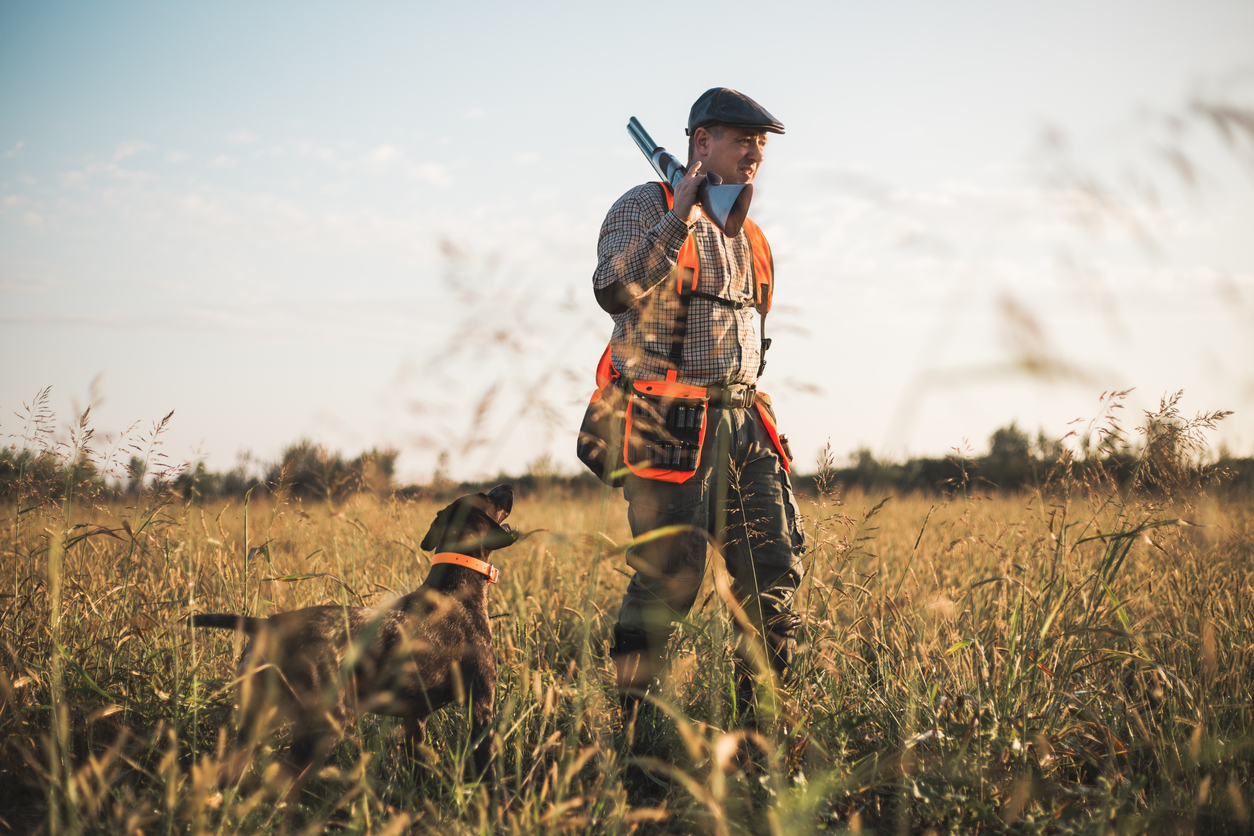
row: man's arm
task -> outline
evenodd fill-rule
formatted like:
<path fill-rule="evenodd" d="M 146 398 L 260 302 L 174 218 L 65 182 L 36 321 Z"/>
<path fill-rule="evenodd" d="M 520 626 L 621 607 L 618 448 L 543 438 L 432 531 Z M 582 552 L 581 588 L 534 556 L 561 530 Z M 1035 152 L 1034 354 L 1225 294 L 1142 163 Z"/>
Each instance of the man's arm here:
<path fill-rule="evenodd" d="M 677 189 L 674 211 L 666 211 L 659 185 L 634 189 L 618 201 L 610 210 L 601 229 L 598 245 L 598 264 L 593 277 L 594 290 L 598 304 L 611 315 L 625 311 L 662 281 L 674 268 L 679 250 L 690 231 L 689 225 L 696 221 L 695 193 L 699 183 L 699 162 Z"/>

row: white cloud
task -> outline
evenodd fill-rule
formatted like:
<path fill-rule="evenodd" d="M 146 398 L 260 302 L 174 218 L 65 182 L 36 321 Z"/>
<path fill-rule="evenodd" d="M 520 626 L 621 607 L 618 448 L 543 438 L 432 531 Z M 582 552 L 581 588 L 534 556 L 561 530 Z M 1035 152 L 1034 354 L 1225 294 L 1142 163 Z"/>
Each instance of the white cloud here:
<path fill-rule="evenodd" d="M 153 150 L 154 146 L 147 142 L 143 141 L 131 141 L 120 144 L 114 153 L 113 159 L 116 163 L 126 158 L 142 152 Z"/>
<path fill-rule="evenodd" d="M 311 158 L 329 165 L 338 165 L 338 160 L 335 152 L 328 148 L 314 145 L 313 143 L 306 141 L 302 141 L 297 145 L 296 150 L 299 156 Z"/>
<path fill-rule="evenodd" d="M 90 174 L 88 170 L 79 170 L 64 172 L 61 175 L 61 183 L 64 188 L 69 188 L 86 184 L 90 178 Z"/>
<path fill-rule="evenodd" d="M 250 132 L 241 130 L 228 134 L 226 139 L 229 144 L 236 145 L 249 145 L 259 141 L 260 137 Z"/>
<path fill-rule="evenodd" d="M 235 217 L 228 211 L 215 202 L 208 200 L 201 196 L 192 194 L 184 197 L 179 201 L 181 207 L 187 215 L 199 223 L 207 223 L 218 227 L 231 225 L 235 223 Z"/>
<path fill-rule="evenodd" d="M 166 153 L 166 161 L 174 164 L 185 162 L 191 159 L 191 154 L 187 152 L 176 150 L 172 150 Z"/>
<path fill-rule="evenodd" d="M 411 168 L 411 173 L 415 178 L 427 181 L 435 185 L 448 185 L 452 182 L 452 178 L 443 166 L 435 163 L 423 163 L 415 165 Z"/>
<path fill-rule="evenodd" d="M 152 181 L 156 179 L 154 173 L 146 171 L 124 168 L 115 161 L 104 162 L 94 161 L 80 169 L 61 172 L 60 177 L 62 188 L 87 187 L 95 175 L 102 174 L 108 179 L 117 182 L 139 183 Z"/>
<path fill-rule="evenodd" d="M 43 225 L 45 219 L 41 214 L 33 210 L 22 211 L 30 202 L 29 197 L 16 195 L 6 195 L 0 203 L 4 209 L 0 213 L 6 220 L 13 221 L 31 227 L 39 227 Z"/>
<path fill-rule="evenodd" d="M 3 158 L 13 158 L 19 153 L 24 146 L 24 141 L 18 141 L 13 148 L 7 151 L 3 152 Z"/>
<path fill-rule="evenodd" d="M 28 295 L 44 295 L 66 286 L 65 282 L 48 275 L 8 275 L 0 274 L 0 290 L 10 293 Z"/>
<path fill-rule="evenodd" d="M 467 110 L 463 113 L 463 116 L 468 119 L 479 119 L 486 118 L 487 112 L 482 108 L 478 107 L 474 107 Z"/>
<path fill-rule="evenodd" d="M 445 166 L 434 162 L 421 162 L 413 160 L 402 147 L 392 144 L 380 145 L 355 158 L 343 157 L 331 149 L 308 142 L 302 142 L 295 147 L 299 156 L 318 161 L 341 173 L 363 172 L 370 175 L 379 176 L 394 173 L 434 185 L 445 186 L 453 181 Z"/>
<path fill-rule="evenodd" d="M 226 167 L 224 168 L 234 167 L 238 162 L 238 158 L 224 154 L 219 154 L 209 161 L 209 165 L 216 167 Z"/>
<path fill-rule="evenodd" d="M 381 165 L 386 165 L 404 157 L 403 153 L 395 145 L 383 145 L 368 153 L 363 159 L 371 163 L 375 163 Z"/>

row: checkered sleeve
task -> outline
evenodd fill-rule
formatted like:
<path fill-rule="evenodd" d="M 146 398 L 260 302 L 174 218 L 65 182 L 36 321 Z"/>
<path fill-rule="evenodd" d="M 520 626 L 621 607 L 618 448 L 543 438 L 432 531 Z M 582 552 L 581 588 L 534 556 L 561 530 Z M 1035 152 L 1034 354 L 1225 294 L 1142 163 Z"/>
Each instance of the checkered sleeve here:
<path fill-rule="evenodd" d="M 610 313 L 620 313 L 659 284 L 675 267 L 678 253 L 690 231 L 689 226 L 667 208 L 662 190 L 658 184 L 649 183 L 632 189 L 616 202 L 607 215 L 601 229 L 598 244 L 598 262 L 593 278 L 594 291 L 601 306 Z"/>

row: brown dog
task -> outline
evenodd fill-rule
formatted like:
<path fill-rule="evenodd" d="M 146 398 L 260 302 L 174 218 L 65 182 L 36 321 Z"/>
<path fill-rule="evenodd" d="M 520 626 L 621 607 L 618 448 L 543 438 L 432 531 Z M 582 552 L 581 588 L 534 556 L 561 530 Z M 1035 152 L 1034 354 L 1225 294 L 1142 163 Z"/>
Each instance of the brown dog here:
<path fill-rule="evenodd" d="M 193 615 L 192 626 L 238 629 L 252 637 L 240 662 L 241 741 L 265 734 L 272 720 L 293 722 L 291 761 L 302 770 L 323 759 L 340 739 L 347 722 L 359 712 L 401 717 L 411 745 L 425 741 L 426 719 L 435 711 L 452 703 L 470 703 L 476 774 L 493 781 L 490 725 L 497 671 L 487 607 L 487 586 L 496 579 L 496 569 L 486 562 L 490 552 L 513 544 L 519 536 L 501 523 L 512 510 L 513 487 L 502 484 L 485 494 L 465 495 L 438 513 L 420 548 L 437 551 L 429 577 L 416 591 L 378 608 L 315 606 L 261 618 L 227 614 Z"/>

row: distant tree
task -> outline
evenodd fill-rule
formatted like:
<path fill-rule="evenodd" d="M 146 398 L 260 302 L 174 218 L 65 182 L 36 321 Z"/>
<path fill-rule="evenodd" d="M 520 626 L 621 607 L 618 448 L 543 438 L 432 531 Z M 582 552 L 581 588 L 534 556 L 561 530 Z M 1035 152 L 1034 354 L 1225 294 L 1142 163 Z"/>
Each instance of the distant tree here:
<path fill-rule="evenodd" d="M 997 429 L 990 438 L 990 458 L 1009 461 L 1028 461 L 1031 457 L 1031 442 L 1029 436 L 1017 426 L 1017 422 L 1012 422 L 1009 426 Z"/>
<path fill-rule="evenodd" d="M 132 456 L 126 468 L 127 476 L 127 481 L 125 489 L 126 493 L 132 495 L 139 495 L 142 491 L 143 485 L 147 470 L 147 462 L 136 456 Z"/>
<path fill-rule="evenodd" d="M 0 449 L 0 499 L 7 501 L 21 501 L 36 497 L 46 499 L 60 495 L 65 483 L 65 477 L 60 460 L 51 452 L 9 447 Z"/>
<path fill-rule="evenodd" d="M 1013 421 L 1010 425 L 997 429 L 990 438 L 990 450 L 983 462 L 983 476 L 998 487 L 1005 489 L 1020 488 L 1033 482 L 1033 461 L 1031 440 L 1027 434 Z"/>
<path fill-rule="evenodd" d="M 1052 465 L 1063 461 L 1068 453 L 1061 438 L 1050 438 L 1042 428 L 1038 433 L 1034 446 L 1034 455 L 1041 462 L 1047 465 Z"/>
<path fill-rule="evenodd" d="M 894 480 L 893 474 L 889 472 L 889 468 L 877 460 L 870 449 L 863 447 L 851 454 L 852 476 L 852 482 L 868 489 L 889 487 Z"/>
<path fill-rule="evenodd" d="M 325 448 L 307 439 L 302 439 L 283 450 L 279 461 L 270 467 L 266 476 L 266 482 L 280 490 L 301 498 L 312 499 L 334 499 L 346 488 L 349 478 L 343 461 L 339 453 L 329 454 Z"/>
<path fill-rule="evenodd" d="M 377 496 L 386 496 L 392 492 L 395 473 L 395 463 L 399 454 L 397 450 L 389 448 L 382 450 L 374 448 L 355 459 L 349 464 L 350 470 L 359 475 L 356 490 L 371 493 Z"/>
<path fill-rule="evenodd" d="M 305 499 L 340 500 L 353 492 L 369 492 L 382 496 L 391 492 L 398 451 L 373 449 L 347 462 L 338 451 L 331 452 L 307 439 L 302 440 L 285 448 L 279 461 L 270 467 L 266 475 L 266 482 L 275 488 Z"/>
<path fill-rule="evenodd" d="M 64 489 L 63 498 L 68 501 L 84 501 L 93 499 L 108 490 L 104 477 L 92 457 L 90 449 L 82 448 L 64 470 Z"/>
<path fill-rule="evenodd" d="M 181 471 L 174 481 L 174 487 L 182 495 L 185 502 L 199 502 L 220 494 L 223 477 L 219 473 L 208 471 L 203 460 L 197 462 L 194 466 Z"/>

